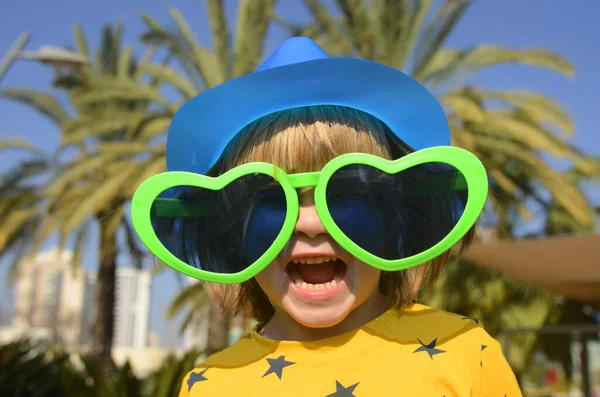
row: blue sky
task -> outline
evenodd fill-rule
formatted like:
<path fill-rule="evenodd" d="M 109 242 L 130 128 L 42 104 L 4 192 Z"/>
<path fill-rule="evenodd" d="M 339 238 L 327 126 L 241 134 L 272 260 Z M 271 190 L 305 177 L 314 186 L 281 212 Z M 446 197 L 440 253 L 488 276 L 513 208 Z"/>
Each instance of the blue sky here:
<path fill-rule="evenodd" d="M 487 88 L 517 88 L 533 90 L 558 99 L 567 107 L 576 123 L 576 132 L 569 140 L 590 154 L 600 155 L 600 141 L 597 130 L 600 123 L 598 103 L 600 59 L 596 37 L 600 37 L 600 24 L 596 21 L 600 10 L 600 2 L 588 1 L 535 0 L 478 0 L 469 10 L 446 44 L 453 47 L 465 47 L 480 43 L 502 45 L 517 48 L 546 47 L 569 58 L 576 68 L 575 78 L 571 79 L 540 69 L 509 65 L 492 68 L 470 79 Z M 115 0 L 93 1 L 59 0 L 51 2 L 40 0 L 20 0 L 3 5 L 3 17 L 0 26 L 0 54 L 4 53 L 22 31 L 27 30 L 33 35 L 27 49 L 37 49 L 41 44 L 71 45 L 73 23 L 78 22 L 82 25 L 92 46 L 99 42 L 99 34 L 104 23 L 122 21 L 125 27 L 125 41 L 140 50 L 137 39 L 144 28 L 137 15 L 142 10 L 163 23 L 172 23 L 166 8 L 173 5 L 180 10 L 204 43 L 210 34 L 203 0 L 152 1 L 133 0 L 119 1 Z M 50 150 L 58 144 L 59 133 L 50 122 L 21 105 L 0 100 L 0 137 L 18 136 Z M 160 333 L 164 343 L 171 344 L 176 340 L 177 324 L 164 321 L 163 313 L 177 289 L 176 279 L 171 272 L 165 272 L 154 281 L 151 328 Z M 20 60 L 12 68 L 2 83 L 3 87 L 29 87 L 47 91 L 52 73 L 48 68 Z M 279 0 L 279 9 L 282 15 L 295 20 L 304 20 L 308 15 L 300 0 Z M 17 153 L 3 153 L 0 158 L 0 172 L 20 159 Z M 0 301 L 4 301 L 7 292 L 3 281 L 7 263 L 0 258 Z M 281 30 L 273 29 L 269 38 L 267 51 L 271 50 L 283 38 Z M 92 270 L 96 265 L 94 255 L 89 254 L 84 265 Z M 237 1 L 226 1 L 231 17 Z"/>

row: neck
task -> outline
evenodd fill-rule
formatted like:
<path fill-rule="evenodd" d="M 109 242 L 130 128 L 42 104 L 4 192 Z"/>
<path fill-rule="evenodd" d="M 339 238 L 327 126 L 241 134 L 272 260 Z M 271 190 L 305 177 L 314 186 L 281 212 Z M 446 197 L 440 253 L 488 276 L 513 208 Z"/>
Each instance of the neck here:
<path fill-rule="evenodd" d="M 358 329 L 386 312 L 390 307 L 389 300 L 379 293 L 375 293 L 366 301 L 355 309 L 343 320 L 334 326 L 325 328 L 312 328 L 304 326 L 296 321 L 283 310 L 276 308 L 274 315 L 261 331 L 261 335 L 270 339 L 305 342 L 310 342 L 333 337 Z"/>

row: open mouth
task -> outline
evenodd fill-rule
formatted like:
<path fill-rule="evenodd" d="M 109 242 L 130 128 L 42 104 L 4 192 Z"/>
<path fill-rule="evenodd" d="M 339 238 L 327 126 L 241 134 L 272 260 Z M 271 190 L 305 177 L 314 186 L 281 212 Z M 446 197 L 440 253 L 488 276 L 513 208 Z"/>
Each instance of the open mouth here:
<path fill-rule="evenodd" d="M 343 279 L 347 271 L 347 265 L 341 258 L 328 256 L 317 256 L 315 257 L 299 257 L 289 261 L 286 266 L 286 271 L 290 279 L 298 289 L 299 288 L 310 291 L 326 290 L 331 288 L 335 288 Z"/>

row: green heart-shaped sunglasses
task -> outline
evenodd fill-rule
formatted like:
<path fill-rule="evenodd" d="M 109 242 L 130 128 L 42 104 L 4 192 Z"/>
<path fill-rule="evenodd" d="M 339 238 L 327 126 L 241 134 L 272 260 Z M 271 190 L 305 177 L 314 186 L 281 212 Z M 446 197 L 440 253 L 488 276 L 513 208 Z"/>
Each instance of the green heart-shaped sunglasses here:
<path fill-rule="evenodd" d="M 251 163 L 240 165 L 217 177 L 213 177 L 187 172 L 166 172 L 152 176 L 140 185 L 133 198 L 131 211 L 134 228 L 147 248 L 162 261 L 185 275 L 210 282 L 225 283 L 240 283 L 252 278 L 277 257 L 293 234 L 299 213 L 298 189 L 314 188 L 314 205 L 327 234 L 358 260 L 385 271 L 397 271 L 428 262 L 449 249 L 461 239 L 475 223 L 484 206 L 488 189 L 487 175 L 481 162 L 470 152 L 456 147 L 434 147 L 415 152 L 393 161 L 362 153 L 345 154 L 331 160 L 318 172 L 289 174 L 269 163 Z"/>

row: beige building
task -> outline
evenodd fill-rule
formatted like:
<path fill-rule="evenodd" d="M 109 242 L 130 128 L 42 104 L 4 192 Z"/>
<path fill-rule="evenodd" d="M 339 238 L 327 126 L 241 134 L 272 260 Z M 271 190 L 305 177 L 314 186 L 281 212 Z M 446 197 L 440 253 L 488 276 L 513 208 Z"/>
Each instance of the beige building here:
<path fill-rule="evenodd" d="M 116 274 L 115 309 L 114 338 L 114 346 L 119 347 L 128 347 L 142 349 L 148 345 L 149 320 L 151 300 L 151 283 L 152 279 L 150 271 L 146 270 L 137 269 L 133 267 L 117 267 Z"/>
<path fill-rule="evenodd" d="M 66 345 L 77 345 L 88 342 L 91 330 L 93 293 L 95 281 L 83 268 L 72 266 L 72 253 L 68 251 L 59 251 L 56 247 L 35 256 L 32 260 L 22 263 L 18 270 L 17 275 L 15 293 L 15 313 L 12 323 L 14 329 L 46 329 L 53 339 Z"/>

